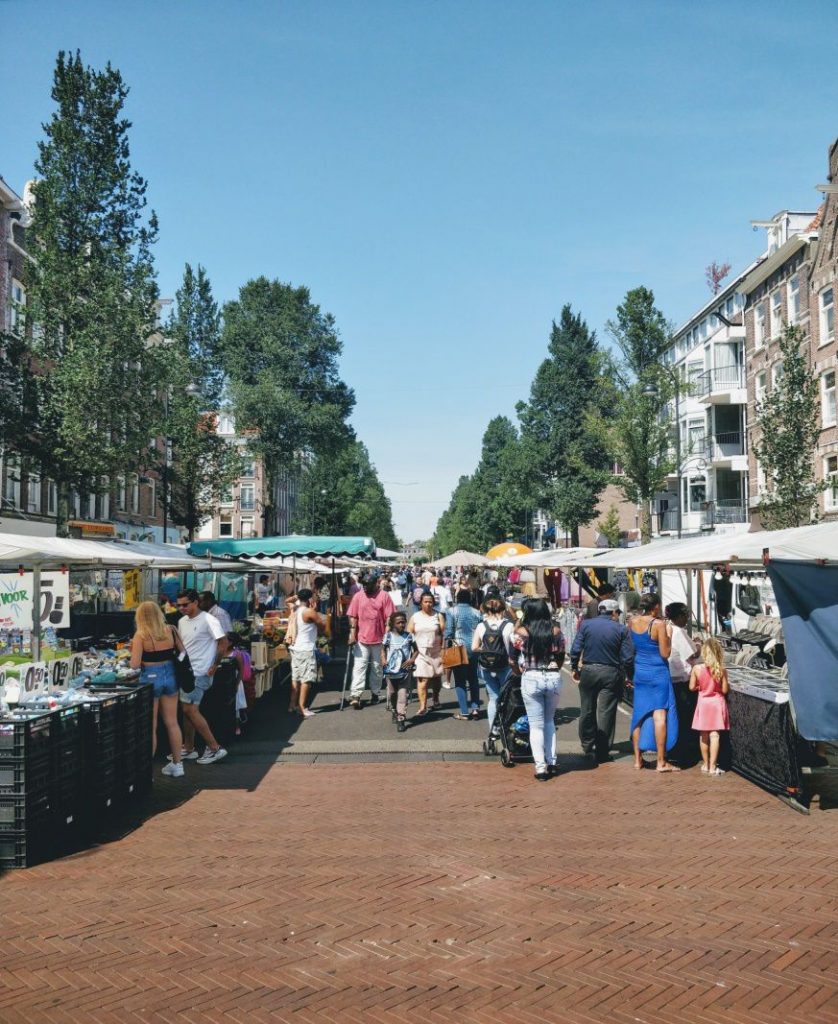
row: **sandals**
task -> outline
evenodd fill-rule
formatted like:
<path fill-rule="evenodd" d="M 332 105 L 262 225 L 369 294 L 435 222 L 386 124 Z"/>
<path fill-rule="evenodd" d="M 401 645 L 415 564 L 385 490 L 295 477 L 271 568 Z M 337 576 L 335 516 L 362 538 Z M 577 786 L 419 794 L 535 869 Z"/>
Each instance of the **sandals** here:
<path fill-rule="evenodd" d="M 667 773 L 680 772 L 681 768 L 670 764 L 666 764 L 661 767 L 656 767 L 656 771 L 660 773 Z"/>
<path fill-rule="evenodd" d="M 413 717 L 422 717 L 428 715 L 428 707 L 418 709 L 415 713 Z"/>
<path fill-rule="evenodd" d="M 466 721 L 470 720 L 469 715 L 464 715 L 457 713 L 452 716 L 454 720 L 462 721 Z"/>

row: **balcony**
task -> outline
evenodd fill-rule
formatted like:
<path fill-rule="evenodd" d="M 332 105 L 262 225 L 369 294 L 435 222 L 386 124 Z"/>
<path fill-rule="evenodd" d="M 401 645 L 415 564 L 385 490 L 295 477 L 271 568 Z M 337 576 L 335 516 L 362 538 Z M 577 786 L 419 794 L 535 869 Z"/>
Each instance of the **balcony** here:
<path fill-rule="evenodd" d="M 746 471 L 748 467 L 743 434 L 738 431 L 733 432 L 721 432 L 707 439 L 705 453 L 708 460 L 715 468 L 720 469 L 726 468 L 736 471 Z"/>
<path fill-rule="evenodd" d="M 743 368 L 738 366 L 727 366 L 708 370 L 701 374 L 696 375 L 694 385 L 696 399 L 705 404 L 725 405 L 746 404 L 747 398 L 744 373 Z"/>
<path fill-rule="evenodd" d="M 748 522 L 748 511 L 744 501 L 737 499 L 718 499 L 714 502 L 708 502 L 706 510 L 702 512 L 702 524 L 704 528 L 711 528 L 722 525 L 744 524 Z"/>

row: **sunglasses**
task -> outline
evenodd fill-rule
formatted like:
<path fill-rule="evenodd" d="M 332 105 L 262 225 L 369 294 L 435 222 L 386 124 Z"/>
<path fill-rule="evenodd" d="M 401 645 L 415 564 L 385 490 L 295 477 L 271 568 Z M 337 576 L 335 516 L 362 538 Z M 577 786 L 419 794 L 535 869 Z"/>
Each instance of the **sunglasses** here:
<path fill-rule="evenodd" d="M 185 608 L 189 607 L 190 603 L 191 604 L 195 602 L 186 601 L 188 602 L 177 602 L 176 605 L 177 608 Z"/>

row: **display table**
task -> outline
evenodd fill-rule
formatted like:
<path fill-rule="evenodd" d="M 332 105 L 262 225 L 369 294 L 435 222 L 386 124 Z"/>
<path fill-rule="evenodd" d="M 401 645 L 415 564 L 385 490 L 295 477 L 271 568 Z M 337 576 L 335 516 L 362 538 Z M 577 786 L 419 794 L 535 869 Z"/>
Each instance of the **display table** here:
<path fill-rule="evenodd" d="M 730 689 L 729 697 L 731 769 L 765 789 L 788 800 L 800 810 L 807 810 L 808 802 L 804 795 L 802 774 L 798 756 L 798 742 L 789 701 L 788 681 L 770 672 L 748 668 L 728 666 Z"/>

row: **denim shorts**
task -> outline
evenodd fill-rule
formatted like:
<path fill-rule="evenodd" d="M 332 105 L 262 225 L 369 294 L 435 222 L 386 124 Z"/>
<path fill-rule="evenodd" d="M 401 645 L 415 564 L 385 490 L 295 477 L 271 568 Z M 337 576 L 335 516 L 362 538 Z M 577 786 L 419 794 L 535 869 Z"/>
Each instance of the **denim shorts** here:
<path fill-rule="evenodd" d="M 141 682 L 145 684 L 151 684 L 153 688 L 153 695 L 156 699 L 162 696 L 169 696 L 178 694 L 178 689 L 175 677 L 174 666 L 171 660 L 149 666 L 144 666 L 141 671 Z"/>
<path fill-rule="evenodd" d="M 195 687 L 191 692 L 187 693 L 182 690 L 180 692 L 180 701 L 185 704 L 192 704 L 196 706 L 200 704 L 203 697 L 211 687 L 213 682 L 213 676 L 195 674 Z"/>

